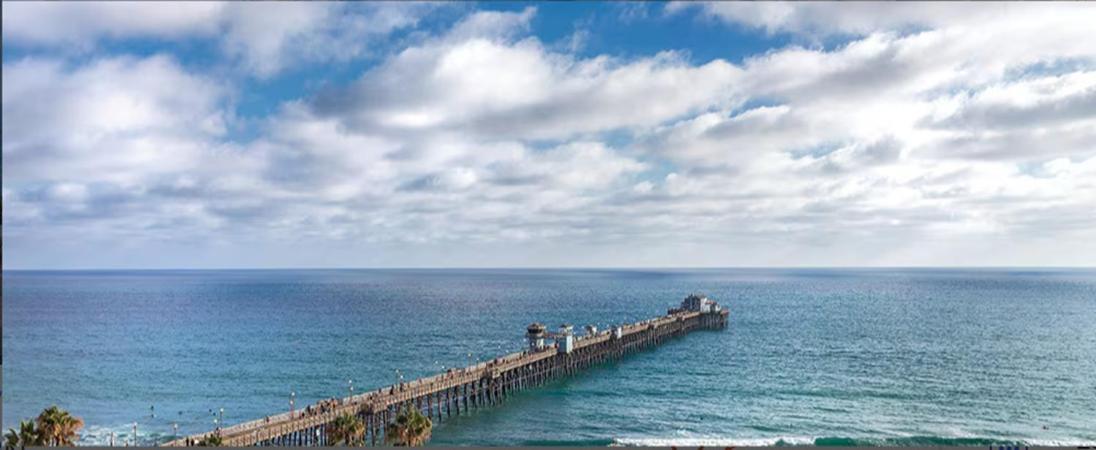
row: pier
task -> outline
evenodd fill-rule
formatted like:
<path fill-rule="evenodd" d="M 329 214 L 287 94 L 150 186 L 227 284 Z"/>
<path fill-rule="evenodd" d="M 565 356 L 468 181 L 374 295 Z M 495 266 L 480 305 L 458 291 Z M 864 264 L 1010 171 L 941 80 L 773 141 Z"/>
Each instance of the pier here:
<path fill-rule="evenodd" d="M 576 336 L 571 325 L 562 325 L 555 333 L 538 323 L 530 324 L 526 330 L 527 348 L 489 361 L 408 382 L 403 382 L 383 388 L 232 426 L 209 432 L 177 439 L 163 445 L 170 446 L 192 446 L 212 435 L 220 435 L 222 446 L 330 446 L 326 427 L 343 414 L 356 414 L 365 424 L 365 444 L 383 445 L 386 425 L 393 421 L 401 408 L 411 405 L 435 421 L 499 403 L 516 391 L 541 385 L 553 379 L 574 374 L 585 368 L 663 343 L 669 339 L 702 329 L 720 329 L 725 328 L 729 312 L 703 295 L 687 296 L 679 307 L 669 309 L 666 315 L 601 331 L 589 325 L 585 334 Z"/>

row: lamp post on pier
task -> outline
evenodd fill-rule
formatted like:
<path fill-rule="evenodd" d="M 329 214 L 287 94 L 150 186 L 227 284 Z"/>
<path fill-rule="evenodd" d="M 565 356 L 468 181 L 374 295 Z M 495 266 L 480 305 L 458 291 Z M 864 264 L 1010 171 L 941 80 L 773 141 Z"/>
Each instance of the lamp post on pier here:
<path fill-rule="evenodd" d="M 219 426 L 223 426 L 223 418 L 224 408 L 222 407 L 220 408 L 219 409 Z"/>
<path fill-rule="evenodd" d="M 291 391 L 289 402 L 289 406 L 290 418 L 293 419 L 294 417 L 295 391 Z"/>
<path fill-rule="evenodd" d="M 348 379 L 348 387 L 349 397 L 353 398 L 353 388 L 352 379 Z"/>

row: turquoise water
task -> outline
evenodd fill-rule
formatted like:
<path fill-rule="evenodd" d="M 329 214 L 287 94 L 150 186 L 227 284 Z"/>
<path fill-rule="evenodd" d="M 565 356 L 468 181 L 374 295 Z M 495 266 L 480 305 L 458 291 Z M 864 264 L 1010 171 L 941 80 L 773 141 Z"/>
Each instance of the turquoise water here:
<path fill-rule="evenodd" d="M 348 379 L 358 391 L 394 382 L 396 368 L 411 378 L 483 358 L 520 348 L 524 326 L 533 321 L 607 324 L 656 316 L 691 291 L 702 291 L 732 309 L 727 330 L 698 332 L 656 348 L 516 396 L 505 404 L 438 424 L 432 444 L 551 445 L 751 445 L 815 443 L 840 445 L 1029 444 L 1096 444 L 1096 270 L 807 270 L 729 269 L 725 270 L 403 270 L 3 272 L 3 427 L 8 428 L 55 402 L 87 421 L 84 444 L 105 442 L 112 430 L 121 443 L 136 422 L 142 444 L 170 438 L 173 422 L 185 433 L 209 430 L 220 407 L 228 424 L 287 410 L 290 391 L 296 391 L 298 405 L 348 392 Z"/>

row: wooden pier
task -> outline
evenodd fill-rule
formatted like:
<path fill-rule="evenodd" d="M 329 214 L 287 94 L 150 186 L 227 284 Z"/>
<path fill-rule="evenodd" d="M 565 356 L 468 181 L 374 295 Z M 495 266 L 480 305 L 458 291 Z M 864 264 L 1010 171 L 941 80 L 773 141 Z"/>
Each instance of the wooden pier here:
<path fill-rule="evenodd" d="M 667 315 L 601 331 L 589 327 L 585 335 L 575 336 L 568 325 L 557 333 L 547 332 L 542 324 L 531 324 L 526 335 L 529 342 L 528 350 L 502 356 L 486 362 L 324 403 L 285 413 L 171 441 L 165 446 L 193 446 L 211 435 L 219 434 L 222 446 L 330 446 L 327 428 L 339 415 L 350 414 L 358 416 L 365 424 L 365 445 L 383 445 L 385 429 L 403 406 L 412 405 L 436 421 L 473 409 L 497 404 L 516 391 L 540 385 L 552 379 L 573 374 L 585 368 L 660 344 L 668 339 L 701 329 L 721 329 L 727 325 L 728 311 L 704 297 L 691 294 L 679 308 L 669 309 Z M 544 345 L 544 339 L 556 340 L 553 345 Z"/>

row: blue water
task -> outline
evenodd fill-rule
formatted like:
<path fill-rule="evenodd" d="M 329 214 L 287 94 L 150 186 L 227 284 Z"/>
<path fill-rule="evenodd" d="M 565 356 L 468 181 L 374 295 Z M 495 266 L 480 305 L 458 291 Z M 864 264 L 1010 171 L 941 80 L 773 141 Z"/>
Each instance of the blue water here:
<path fill-rule="evenodd" d="M 563 444 L 602 445 L 893 444 L 1096 443 L 1096 270 L 805 270 L 729 269 L 725 270 L 411 270 L 3 272 L 3 428 L 58 403 L 88 423 L 81 444 L 103 443 L 112 430 L 120 443 L 137 421 L 139 439 L 146 444 L 171 437 L 173 422 L 185 433 L 211 430 L 216 411 L 223 407 L 226 422 L 233 423 L 287 410 L 290 391 L 296 391 L 298 405 L 348 392 L 348 379 L 359 390 L 394 382 L 396 368 L 410 378 L 520 348 L 524 326 L 533 321 L 607 324 L 656 316 L 691 291 L 703 291 L 732 309 L 727 330 L 697 332 L 657 348 L 518 395 L 505 404 L 438 424 L 431 443 L 500 445 Z"/>

